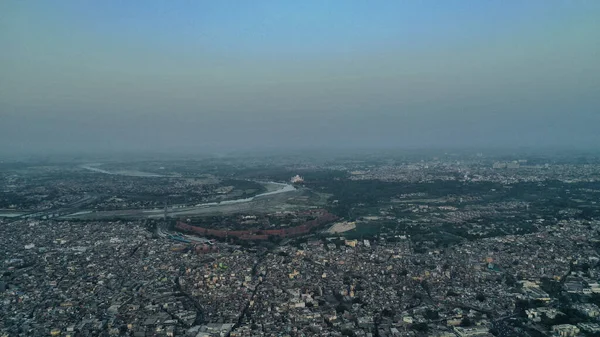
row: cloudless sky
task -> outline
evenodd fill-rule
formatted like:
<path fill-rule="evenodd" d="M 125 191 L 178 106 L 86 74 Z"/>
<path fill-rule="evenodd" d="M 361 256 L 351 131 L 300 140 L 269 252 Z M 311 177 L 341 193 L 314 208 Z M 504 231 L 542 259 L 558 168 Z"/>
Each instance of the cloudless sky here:
<path fill-rule="evenodd" d="M 600 1 L 492 1 L 470 0 L 428 1 L 310 1 L 25 1 L 0 1 L 0 152 L 137 151 L 173 151 L 196 152 L 236 149 L 334 148 L 519 147 L 569 147 L 596 148 L 600 142 Z"/>

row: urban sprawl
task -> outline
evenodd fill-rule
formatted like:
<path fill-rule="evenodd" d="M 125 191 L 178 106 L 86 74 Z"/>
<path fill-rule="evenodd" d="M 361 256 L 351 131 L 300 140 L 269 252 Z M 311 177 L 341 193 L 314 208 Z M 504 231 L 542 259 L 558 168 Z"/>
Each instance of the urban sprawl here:
<path fill-rule="evenodd" d="M 113 161 L 100 164 L 73 161 L 52 163 L 17 161 L 0 163 L 0 336 L 179 336 L 202 337 L 225 336 L 535 336 L 600 336 L 600 161 L 579 156 L 488 156 L 484 154 L 444 154 L 429 155 L 379 156 L 371 154 L 348 158 L 206 158 L 193 161 Z"/>

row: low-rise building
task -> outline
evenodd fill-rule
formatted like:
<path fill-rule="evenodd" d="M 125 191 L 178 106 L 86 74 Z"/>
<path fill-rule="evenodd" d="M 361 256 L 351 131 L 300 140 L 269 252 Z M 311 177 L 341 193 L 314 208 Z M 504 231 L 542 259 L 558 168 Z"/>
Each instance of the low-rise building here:
<path fill-rule="evenodd" d="M 569 324 L 560 324 L 562 325 L 558 325 L 552 326 L 552 333 L 557 336 L 562 337 L 572 337 L 577 335 L 580 331 L 580 329 L 576 326 Z"/>

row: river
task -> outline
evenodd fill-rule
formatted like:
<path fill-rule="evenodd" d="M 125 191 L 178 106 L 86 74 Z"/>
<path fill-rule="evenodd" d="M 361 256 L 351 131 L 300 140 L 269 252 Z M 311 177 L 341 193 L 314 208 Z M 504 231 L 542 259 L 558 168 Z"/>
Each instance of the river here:
<path fill-rule="evenodd" d="M 219 202 L 213 202 L 197 204 L 192 206 L 183 206 L 171 205 L 168 210 L 169 213 L 184 213 L 195 210 L 194 209 L 215 207 L 229 205 L 248 203 L 258 198 L 275 195 L 282 193 L 295 191 L 296 189 L 292 184 L 276 182 L 266 181 L 254 181 L 266 185 L 274 185 L 278 187 L 275 191 L 267 187 L 268 192 L 261 193 L 251 197 L 231 200 L 227 200 Z M 134 171 L 116 171 L 114 172 L 108 171 L 98 168 L 101 164 L 86 164 L 79 167 L 95 172 L 105 174 L 144 177 L 165 177 L 167 176 L 155 174 L 137 171 L 140 174 L 133 175 L 129 173 Z M 145 210 L 138 210 L 145 215 L 143 216 L 154 217 L 162 217 L 164 210 L 160 209 L 147 209 Z M 67 215 L 66 217 L 88 214 L 86 211 L 76 213 Z M 128 210 L 122 210 L 120 211 L 108 211 L 105 213 L 121 213 Z"/>
<path fill-rule="evenodd" d="M 98 168 L 101 164 L 87 164 L 79 166 L 84 169 L 92 171 L 98 173 L 113 175 L 117 175 L 137 177 L 166 177 L 168 176 L 158 174 L 140 171 L 134 170 L 117 171 L 113 172 Z"/>

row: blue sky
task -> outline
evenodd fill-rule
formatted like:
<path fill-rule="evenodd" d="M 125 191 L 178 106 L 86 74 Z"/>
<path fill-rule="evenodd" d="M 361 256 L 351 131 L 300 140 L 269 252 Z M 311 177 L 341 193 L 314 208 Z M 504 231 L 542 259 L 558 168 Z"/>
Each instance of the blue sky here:
<path fill-rule="evenodd" d="M 498 147 L 541 146 L 594 147 L 600 140 L 600 78 L 600 1 L 170 1 L 7 1 L 0 2 L 0 100 L 0 151 L 111 151 L 120 149 L 146 151 L 179 149 L 189 151 L 302 147 Z"/>

